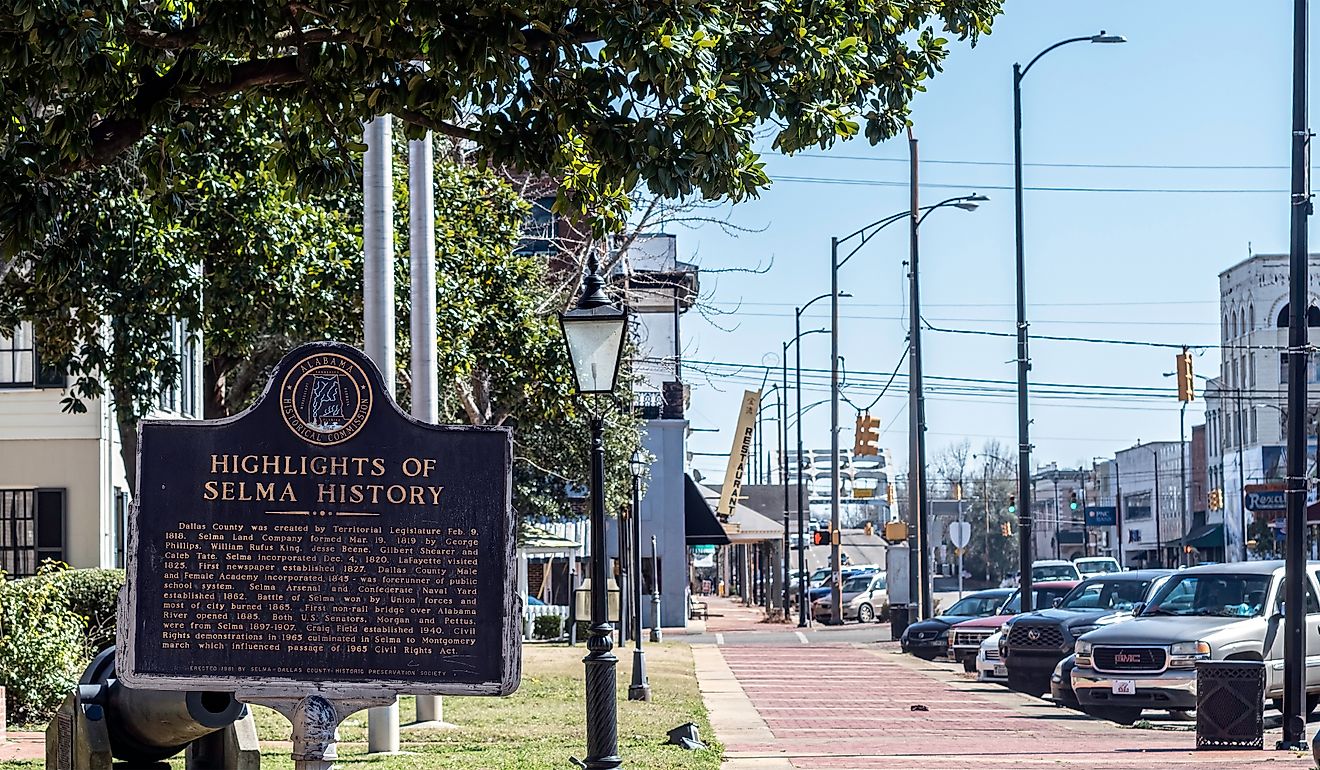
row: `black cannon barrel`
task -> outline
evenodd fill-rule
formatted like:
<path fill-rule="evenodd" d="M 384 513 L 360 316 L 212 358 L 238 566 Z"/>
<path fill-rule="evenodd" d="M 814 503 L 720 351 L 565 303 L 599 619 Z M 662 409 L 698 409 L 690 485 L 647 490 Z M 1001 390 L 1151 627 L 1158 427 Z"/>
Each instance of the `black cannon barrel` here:
<path fill-rule="evenodd" d="M 133 689 L 116 677 L 114 646 L 99 653 L 84 673 L 80 684 L 100 687 L 97 701 L 104 711 L 114 758 L 132 762 L 154 762 L 179 754 L 194 740 L 227 727 L 246 714 L 246 706 L 235 699 L 232 693 L 201 691 L 191 692 Z"/>

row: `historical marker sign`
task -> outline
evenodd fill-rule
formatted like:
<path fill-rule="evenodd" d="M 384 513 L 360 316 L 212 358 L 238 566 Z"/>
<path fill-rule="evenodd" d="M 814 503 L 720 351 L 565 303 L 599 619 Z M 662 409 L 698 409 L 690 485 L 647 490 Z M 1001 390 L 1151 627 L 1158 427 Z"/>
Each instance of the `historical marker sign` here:
<path fill-rule="evenodd" d="M 398 409 L 372 363 L 354 347 L 322 342 L 294 350 L 281 362 L 260 400 L 244 414 L 218 421 L 145 421 L 139 443 L 139 498 L 130 524 L 127 611 L 121 614 L 119 671 L 133 686 L 234 689 L 255 684 L 303 692 L 313 689 L 459 694 L 508 694 L 519 682 L 520 611 L 516 604 L 511 486 L 511 435 L 509 429 L 438 426 L 418 422 Z"/>

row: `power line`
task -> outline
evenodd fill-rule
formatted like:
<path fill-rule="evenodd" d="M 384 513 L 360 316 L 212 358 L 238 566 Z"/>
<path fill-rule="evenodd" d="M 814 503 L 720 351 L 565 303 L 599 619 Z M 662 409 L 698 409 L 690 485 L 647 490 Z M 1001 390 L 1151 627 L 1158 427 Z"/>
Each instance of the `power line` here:
<path fill-rule="evenodd" d="M 1155 194 L 1288 194 L 1289 190 L 1270 188 L 1161 188 L 1115 187 L 1051 186 L 1023 186 L 1026 191 L 1096 193 Z M 782 175 L 771 177 L 776 181 L 802 183 L 905 188 L 909 186 L 909 181 L 876 180 Z M 1012 190 L 1014 186 L 1008 185 L 973 183 L 922 183 L 920 187 L 929 189 L 990 190 Z"/>
<path fill-rule="evenodd" d="M 1284 165 L 1257 165 L 1187 164 L 1150 164 L 1025 162 L 1023 167 L 1054 168 L 1148 170 L 1231 170 L 1235 171 L 1287 170 L 1291 167 Z M 822 153 L 798 153 L 796 157 L 809 157 L 822 159 L 897 163 L 908 164 L 909 158 L 891 158 L 868 156 L 844 155 L 834 155 Z M 921 164 L 999 167 L 1011 167 L 1014 163 L 1006 161 L 928 159 L 922 158 Z"/>

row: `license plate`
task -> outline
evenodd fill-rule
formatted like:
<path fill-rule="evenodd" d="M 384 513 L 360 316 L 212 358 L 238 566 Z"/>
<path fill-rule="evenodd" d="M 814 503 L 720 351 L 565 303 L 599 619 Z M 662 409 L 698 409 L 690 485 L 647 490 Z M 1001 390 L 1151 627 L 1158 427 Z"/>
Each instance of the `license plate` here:
<path fill-rule="evenodd" d="M 1136 695 L 1136 690 L 1135 682 L 1131 680 L 1111 680 L 1111 692 L 1115 695 Z"/>
<path fill-rule="evenodd" d="M 995 665 L 993 671 L 993 676 L 998 677 L 1007 677 L 1008 675 L 1007 669 L 1005 665 Z"/>

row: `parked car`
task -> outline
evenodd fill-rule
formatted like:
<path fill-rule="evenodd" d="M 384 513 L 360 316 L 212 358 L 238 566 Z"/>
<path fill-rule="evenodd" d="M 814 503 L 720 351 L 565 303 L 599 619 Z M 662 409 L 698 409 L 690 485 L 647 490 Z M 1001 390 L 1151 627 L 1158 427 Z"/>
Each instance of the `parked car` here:
<path fill-rule="evenodd" d="M 1001 658 L 999 647 L 1001 632 L 997 631 L 983 640 L 977 652 L 976 661 L 977 680 L 983 682 L 1007 683 L 1007 669 Z"/>
<path fill-rule="evenodd" d="M 843 615 L 844 620 L 855 619 L 862 623 L 869 623 L 878 618 L 884 605 L 887 601 L 887 579 L 885 573 L 879 573 L 873 577 L 866 590 L 854 597 L 845 607 Z"/>
<path fill-rule="evenodd" d="M 959 623 L 952 629 L 949 650 L 950 659 L 963 664 L 965 671 L 972 672 L 976 670 L 975 661 L 981 643 L 989 636 L 997 632 L 1004 623 L 1020 612 L 1020 592 L 1015 590 L 996 614 Z M 1048 582 L 1033 584 L 1033 607 L 1052 606 L 1055 599 L 1064 596 L 1076 585 L 1076 581 Z"/>
<path fill-rule="evenodd" d="M 833 575 L 827 574 L 824 581 L 820 584 L 810 588 L 807 593 L 809 607 L 818 599 L 832 595 Z M 873 576 L 877 570 L 873 568 L 846 567 L 840 571 L 841 580 L 846 583 L 848 579 L 858 575 L 864 575 Z"/>
<path fill-rule="evenodd" d="M 1038 560 L 1032 563 L 1031 577 L 1033 583 L 1045 581 L 1066 580 L 1081 580 L 1082 577 L 1077 567 L 1071 562 L 1063 560 Z"/>
<path fill-rule="evenodd" d="M 1058 705 L 1075 710 L 1081 710 L 1078 701 L 1072 687 L 1071 678 L 1072 671 L 1075 667 L 1075 655 L 1070 654 L 1059 662 L 1051 676 L 1050 685 L 1051 700 Z"/>
<path fill-rule="evenodd" d="M 1253 660 L 1266 662 L 1266 698 L 1281 698 L 1283 686 L 1283 561 L 1259 561 L 1195 567 L 1180 571 L 1167 581 L 1133 619 L 1085 633 L 1075 644 L 1076 660 L 1070 679 L 1081 709 L 1091 715 L 1124 724 L 1134 723 L 1146 707 L 1180 712 L 1195 708 L 1196 661 L 1205 660 Z M 1320 654 L 1320 609 L 1316 583 L 1320 562 L 1307 564 L 1306 595 L 1308 658 Z M 1309 677 L 1307 711 L 1320 707 L 1320 679 Z"/>
<path fill-rule="evenodd" d="M 808 585 L 809 588 L 816 588 L 823 584 L 832 574 L 832 569 L 828 567 L 815 569 L 810 575 Z"/>
<path fill-rule="evenodd" d="M 1117 560 L 1111 557 L 1080 557 L 1073 560 L 1074 565 L 1083 579 L 1101 575 L 1124 571 Z"/>
<path fill-rule="evenodd" d="M 1050 678 L 1060 660 L 1073 653 L 1075 639 L 1104 625 L 1131 618 L 1133 607 L 1149 600 L 1172 574 L 1172 570 L 1143 570 L 1111 573 L 1082 582 L 1053 605 L 1040 605 L 1043 609 L 1013 618 L 1004 624 L 1001 648 L 1011 688 L 1032 695 L 1042 695 L 1050 691 Z"/>
<path fill-rule="evenodd" d="M 878 578 L 883 586 L 883 575 L 867 571 L 855 573 L 842 582 L 841 592 L 842 620 L 846 622 L 854 617 L 849 615 L 850 606 L 853 600 L 869 592 L 874 581 Z M 812 602 L 811 606 L 813 619 L 819 622 L 827 622 L 831 618 L 833 603 L 833 596 L 828 593 Z"/>
<path fill-rule="evenodd" d="M 948 653 L 948 631 L 951 626 L 963 622 L 994 615 L 1014 592 L 1008 589 L 990 589 L 973 593 L 956 602 L 943 613 L 934 617 L 909 625 L 902 634 L 900 640 L 902 649 L 928 661 Z"/>
<path fill-rule="evenodd" d="M 811 545 L 811 539 L 809 536 L 805 535 L 800 536 L 795 533 L 790 535 L 790 550 L 798 550 L 802 548 L 809 548 Z"/>

